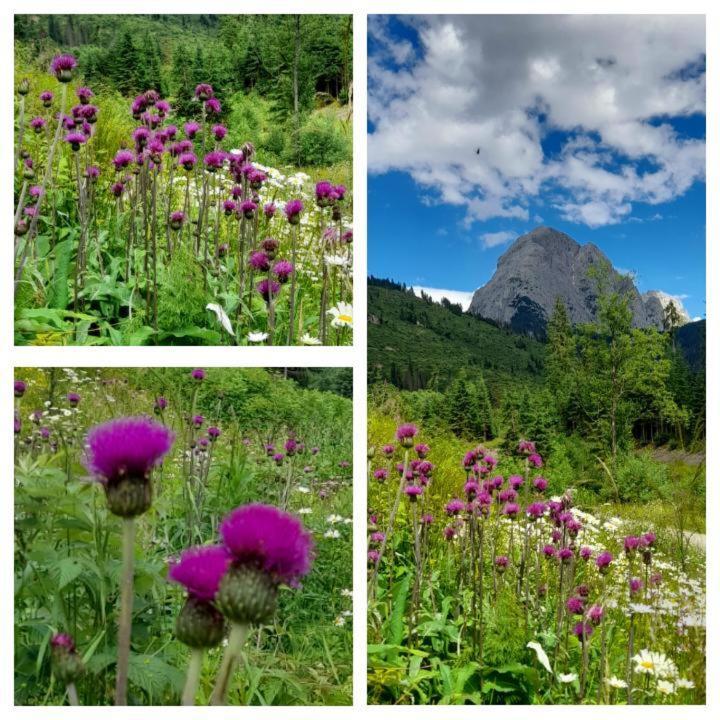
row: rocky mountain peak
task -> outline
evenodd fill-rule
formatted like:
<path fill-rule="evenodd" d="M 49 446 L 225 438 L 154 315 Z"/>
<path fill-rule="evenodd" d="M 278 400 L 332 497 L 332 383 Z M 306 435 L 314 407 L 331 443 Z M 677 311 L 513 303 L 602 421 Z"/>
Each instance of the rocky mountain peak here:
<path fill-rule="evenodd" d="M 509 327 L 516 331 L 542 337 L 558 296 L 565 303 L 570 320 L 575 324 L 595 321 L 598 305 L 598 296 L 595 284 L 589 275 L 590 268 L 601 263 L 611 267 L 609 281 L 613 290 L 629 294 L 634 327 L 662 327 L 663 305 L 660 294 L 654 291 L 641 296 L 630 276 L 620 274 L 615 270 L 606 255 L 593 243 L 582 245 L 568 235 L 553 228 L 541 226 L 519 237 L 498 260 L 496 272 L 487 284 L 475 291 L 469 308 L 470 312 Z"/>

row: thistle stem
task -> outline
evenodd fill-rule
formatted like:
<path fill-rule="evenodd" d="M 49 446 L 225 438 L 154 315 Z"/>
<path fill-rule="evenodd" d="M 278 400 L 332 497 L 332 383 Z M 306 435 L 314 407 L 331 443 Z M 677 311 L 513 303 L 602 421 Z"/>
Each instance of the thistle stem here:
<path fill-rule="evenodd" d="M 199 684 L 202 668 L 204 656 L 204 650 L 200 648 L 192 648 L 186 676 L 186 680 L 182 696 L 182 706 L 191 706 L 195 704 L 195 698 Z"/>
<path fill-rule="evenodd" d="M 121 602 L 120 615 L 118 629 L 118 651 L 116 675 L 115 705 L 127 705 L 127 696 L 128 676 L 132 622 L 133 592 L 133 573 L 135 526 L 134 518 L 125 518 L 123 522 L 122 545 Z"/>
<path fill-rule="evenodd" d="M 70 682 L 67 686 L 67 692 L 69 705 L 73 706 L 77 706 L 80 704 L 78 698 L 77 689 L 74 683 Z"/>
<path fill-rule="evenodd" d="M 231 679 L 250 629 L 248 625 L 233 622 L 231 628 L 227 646 L 223 658 L 211 699 L 211 705 L 223 705 L 227 704 L 227 696 Z"/>

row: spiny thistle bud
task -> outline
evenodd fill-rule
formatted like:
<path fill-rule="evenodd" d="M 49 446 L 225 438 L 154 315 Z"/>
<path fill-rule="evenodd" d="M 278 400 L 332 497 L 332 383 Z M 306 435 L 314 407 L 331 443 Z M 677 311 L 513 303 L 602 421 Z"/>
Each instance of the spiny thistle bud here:
<path fill-rule="evenodd" d="M 21 237 L 25 235 L 28 231 L 29 227 L 27 221 L 24 219 L 19 219 L 15 227 L 15 234 L 17 237 Z"/>
<path fill-rule="evenodd" d="M 374 458 L 375 454 L 376 451 L 374 446 L 369 446 L 367 449 L 367 459 L 370 460 Z"/>
<path fill-rule="evenodd" d="M 225 620 L 221 612 L 211 603 L 189 595 L 176 619 L 175 632 L 177 639 L 184 644 L 193 648 L 210 648 L 219 645 L 225 634 Z"/>
<path fill-rule="evenodd" d="M 53 636 L 51 640 L 51 655 L 53 672 L 56 678 L 62 683 L 66 685 L 73 683 L 84 673 L 84 667 L 81 657 L 77 654 L 74 641 L 70 635 L 62 633 Z"/>
<path fill-rule="evenodd" d="M 18 85 L 17 90 L 18 95 L 22 96 L 26 96 L 29 92 L 30 88 L 29 79 L 25 78 L 20 81 Z"/>
<path fill-rule="evenodd" d="M 262 624 L 268 621 L 275 613 L 277 601 L 277 586 L 271 577 L 263 570 L 252 566 L 241 564 L 233 564 L 221 581 L 216 599 L 216 603 L 224 615 L 233 622 L 244 624 Z"/>

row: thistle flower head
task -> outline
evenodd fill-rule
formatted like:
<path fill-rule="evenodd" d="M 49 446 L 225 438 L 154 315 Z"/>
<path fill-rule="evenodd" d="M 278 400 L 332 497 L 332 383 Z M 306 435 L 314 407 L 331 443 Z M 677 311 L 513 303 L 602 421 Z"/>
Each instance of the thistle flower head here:
<path fill-rule="evenodd" d="M 214 92 L 213 88 L 210 84 L 206 83 L 201 83 L 196 86 L 194 93 L 197 99 L 203 102 L 214 96 Z"/>
<path fill-rule="evenodd" d="M 194 167 L 197 162 L 197 156 L 192 152 L 182 152 L 178 157 L 178 165 L 182 167 L 187 171 L 192 171 Z"/>
<path fill-rule="evenodd" d="M 419 485 L 407 485 L 403 491 L 406 496 L 412 501 L 416 501 L 418 497 L 422 495 L 424 491 L 423 487 Z"/>
<path fill-rule="evenodd" d="M 374 479 L 380 482 L 384 482 L 387 478 L 388 474 L 386 468 L 379 468 L 374 471 L 373 475 Z"/>
<path fill-rule="evenodd" d="M 123 417 L 92 428 L 87 437 L 88 448 L 86 459 L 86 466 L 89 471 L 100 478 L 104 484 L 112 484 L 126 477 L 137 479 L 144 479 L 169 451 L 174 441 L 174 433 L 167 428 L 145 417 Z"/>
<path fill-rule="evenodd" d="M 408 448 L 413 446 L 413 440 L 418 432 L 418 428 L 413 424 L 408 423 L 398 426 L 396 432 L 396 438 L 403 446 Z"/>
<path fill-rule="evenodd" d="M 270 267 L 270 261 L 267 254 L 263 251 L 255 251 L 250 255 L 249 262 L 250 267 L 259 272 L 266 272 Z"/>
<path fill-rule="evenodd" d="M 196 122 L 192 121 L 184 124 L 184 131 L 186 136 L 190 139 L 194 139 L 200 129 L 200 125 Z"/>
<path fill-rule="evenodd" d="M 19 398 L 23 396 L 26 391 L 27 387 L 26 383 L 21 380 L 14 380 L 14 393 L 15 397 Z"/>
<path fill-rule="evenodd" d="M 40 93 L 39 98 L 45 107 L 48 107 L 52 102 L 54 98 L 54 93 L 46 90 Z"/>
<path fill-rule="evenodd" d="M 36 116 L 31 119 L 29 124 L 32 130 L 33 130 L 37 133 L 40 133 L 46 127 L 46 123 L 45 119 L 39 116 Z"/>
<path fill-rule="evenodd" d="M 66 396 L 68 403 L 73 407 L 77 407 L 81 400 L 81 396 L 76 392 L 69 392 Z"/>
<path fill-rule="evenodd" d="M 300 215 L 302 212 L 304 207 L 302 201 L 298 199 L 289 200 L 285 205 L 284 211 L 287 221 L 291 224 L 298 224 L 300 220 Z"/>
<path fill-rule="evenodd" d="M 257 283 L 256 289 L 266 303 L 270 302 L 271 299 L 276 297 L 280 291 L 281 287 L 278 282 L 269 280 L 266 278 Z"/>
<path fill-rule="evenodd" d="M 294 270 L 294 266 L 291 262 L 284 260 L 279 260 L 273 267 L 272 272 L 281 284 L 287 283 Z"/>
<path fill-rule="evenodd" d="M 228 133 L 227 128 L 221 124 L 217 124 L 212 127 L 212 133 L 214 137 L 218 141 L 222 141 Z"/>
<path fill-rule="evenodd" d="M 310 534 L 304 530 L 301 522 L 293 516 L 273 506 L 260 504 L 250 504 L 235 509 L 220 524 L 220 534 L 224 544 L 232 554 L 234 563 L 256 567 L 269 575 L 273 582 L 278 583 L 282 582 L 294 586 L 311 570 L 314 545 Z"/>
<path fill-rule="evenodd" d="M 205 166 L 207 170 L 213 172 L 222 168 L 225 160 L 225 153 L 218 151 L 211 151 L 210 153 L 206 154 L 203 160 Z"/>
<path fill-rule="evenodd" d="M 168 575 L 168 579 L 185 587 L 189 595 L 205 601 L 213 600 L 217 592 L 220 582 L 228 567 L 232 558 L 226 547 L 220 545 L 210 546 L 194 547 L 184 551 L 179 560 L 170 564 Z"/>
<path fill-rule="evenodd" d="M 205 371 L 200 368 L 196 368 L 191 371 L 191 378 L 199 382 L 205 379 L 206 375 Z"/>
<path fill-rule="evenodd" d="M 76 89 L 76 95 L 82 104 L 84 105 L 89 103 L 94 94 L 90 88 L 82 86 Z"/>
<path fill-rule="evenodd" d="M 50 65 L 50 73 L 54 75 L 61 82 L 66 83 L 72 80 L 73 71 L 77 66 L 77 61 L 75 57 L 69 54 L 62 54 L 54 57 Z"/>
<path fill-rule="evenodd" d="M 67 134 L 65 140 L 71 147 L 73 151 L 78 151 L 81 145 L 85 143 L 87 139 L 84 133 L 78 132 L 72 132 Z"/>
<path fill-rule="evenodd" d="M 205 108 L 208 113 L 213 114 L 220 114 L 222 109 L 221 103 L 218 99 L 213 97 L 205 101 Z"/>

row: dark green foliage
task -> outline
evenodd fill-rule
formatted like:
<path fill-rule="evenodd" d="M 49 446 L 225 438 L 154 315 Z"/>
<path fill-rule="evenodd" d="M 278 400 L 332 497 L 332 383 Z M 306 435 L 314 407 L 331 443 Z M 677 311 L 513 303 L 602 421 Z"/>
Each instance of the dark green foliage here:
<path fill-rule="evenodd" d="M 467 314 L 457 315 L 438 304 L 416 297 L 412 291 L 386 281 L 371 280 L 368 287 L 368 366 L 370 379 L 386 379 L 404 389 L 443 389 L 461 369 L 466 368 L 471 376 L 482 374 L 493 397 L 512 378 L 530 382 L 539 379 L 544 357 L 544 346 L 531 339 L 518 336 Z"/>

